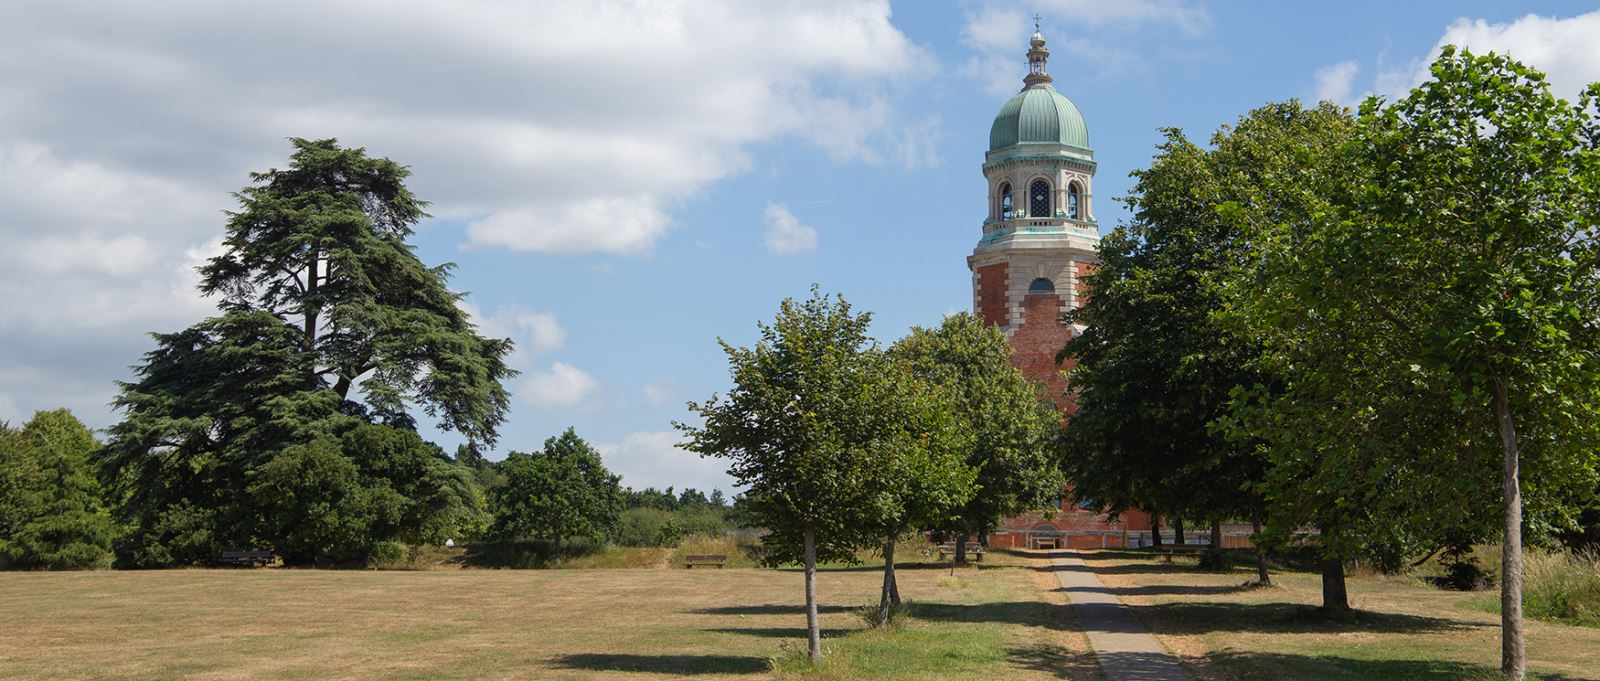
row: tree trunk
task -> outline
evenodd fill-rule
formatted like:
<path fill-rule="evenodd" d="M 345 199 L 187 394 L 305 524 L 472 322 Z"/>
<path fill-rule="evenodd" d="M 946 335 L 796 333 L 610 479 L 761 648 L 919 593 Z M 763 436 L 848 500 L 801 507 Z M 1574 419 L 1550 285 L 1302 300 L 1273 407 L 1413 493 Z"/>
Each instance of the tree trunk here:
<path fill-rule="evenodd" d="M 1503 381 L 1497 377 L 1490 381 L 1503 455 L 1503 485 L 1504 521 L 1502 549 L 1501 613 L 1502 627 L 1502 673 L 1514 681 L 1522 681 L 1526 675 L 1526 665 L 1522 605 L 1523 570 L 1521 544 L 1521 508 L 1519 474 L 1519 451 L 1507 389 Z"/>
<path fill-rule="evenodd" d="M 553 557 L 554 562 L 559 563 L 561 556 L 561 549 L 562 539 L 560 535 L 557 535 L 554 540 Z"/>
<path fill-rule="evenodd" d="M 804 574 L 809 658 L 814 665 L 821 663 L 820 637 L 816 596 L 816 554 L 815 533 L 814 529 L 806 529 L 803 534 L 804 550 Z"/>
<path fill-rule="evenodd" d="M 307 299 L 304 310 L 304 332 L 307 352 L 315 351 L 317 336 L 318 308 Z M 313 249 L 308 266 L 308 273 L 306 285 L 306 298 L 314 297 L 319 285 L 319 254 Z"/>
<path fill-rule="evenodd" d="M 1223 549 L 1222 543 L 1223 543 L 1222 525 L 1220 520 L 1213 520 L 1211 524 L 1209 541 L 1211 550 L 1215 551 L 1219 551 Z"/>
<path fill-rule="evenodd" d="M 1262 522 L 1259 511 L 1252 519 L 1253 535 L 1253 542 L 1255 546 L 1256 560 L 1258 575 L 1258 584 L 1263 586 L 1271 584 L 1266 552 L 1262 539 Z"/>
<path fill-rule="evenodd" d="M 967 564 L 966 553 L 967 535 L 964 527 L 956 538 L 955 549 L 954 564 L 963 565 Z"/>
<path fill-rule="evenodd" d="M 1345 612 L 1350 610 L 1346 588 L 1345 575 L 1342 557 L 1336 557 L 1323 556 L 1321 560 L 1323 610 L 1329 612 Z"/>
<path fill-rule="evenodd" d="M 1186 544 L 1184 523 L 1182 518 L 1173 518 L 1172 523 L 1175 534 L 1174 543 L 1178 545 L 1182 545 Z"/>
<path fill-rule="evenodd" d="M 1150 518 L 1152 537 L 1152 548 L 1161 548 L 1164 543 L 1161 535 L 1160 518 L 1156 512 L 1150 511 Z"/>
<path fill-rule="evenodd" d="M 882 627 L 889 623 L 892 608 L 900 604 L 895 573 L 894 553 L 896 532 L 889 532 L 886 537 L 883 554 L 885 562 L 880 608 L 875 626 Z"/>

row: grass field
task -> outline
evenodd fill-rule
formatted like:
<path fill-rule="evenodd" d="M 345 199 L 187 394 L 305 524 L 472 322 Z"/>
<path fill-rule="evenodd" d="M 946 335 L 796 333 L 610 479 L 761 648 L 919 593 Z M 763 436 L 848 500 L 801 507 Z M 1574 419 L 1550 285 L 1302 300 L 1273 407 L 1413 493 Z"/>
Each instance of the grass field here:
<path fill-rule="evenodd" d="M 1352 605 L 1361 611 L 1347 621 L 1329 621 L 1309 612 L 1320 600 L 1319 576 L 1306 573 L 1275 573 L 1273 588 L 1251 589 L 1240 586 L 1254 577 L 1253 569 L 1220 574 L 1197 571 L 1190 557 L 1169 566 L 1142 552 L 1102 552 L 1084 557 L 1164 643 L 1187 660 L 1206 681 L 1302 680 L 1453 681 L 1495 678 L 1499 662 L 1498 617 L 1481 609 L 1482 594 L 1443 591 L 1423 586 L 1415 578 L 1353 577 L 1349 582 Z M 1600 681 L 1600 629 L 1528 620 L 1527 633 L 1530 672 L 1543 681 Z"/>
<path fill-rule="evenodd" d="M 770 678 L 775 677 L 993 679 L 1095 678 L 1084 638 L 1064 619 L 1058 595 L 1039 588 L 1048 574 L 1029 569 L 1028 559 L 995 552 L 983 568 L 901 570 L 902 591 L 917 612 L 897 632 L 866 632 L 857 608 L 875 602 L 881 573 L 869 568 L 827 570 L 818 576 L 828 661 L 821 673 L 796 670 L 793 651 L 803 649 L 802 580 L 797 571 L 644 569 L 338 571 L 273 569 L 0 573 L 0 679 L 223 679 Z"/>

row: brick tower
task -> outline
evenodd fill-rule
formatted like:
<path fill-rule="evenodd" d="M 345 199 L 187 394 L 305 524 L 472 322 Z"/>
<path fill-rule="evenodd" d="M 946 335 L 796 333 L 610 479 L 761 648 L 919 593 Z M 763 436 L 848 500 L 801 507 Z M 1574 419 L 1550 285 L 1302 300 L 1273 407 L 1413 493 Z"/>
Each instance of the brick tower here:
<path fill-rule="evenodd" d="M 1066 419 L 1075 409 L 1062 369 L 1055 361 L 1056 354 L 1079 331 L 1059 321 L 1064 313 L 1081 305 L 1082 280 L 1098 263 L 1099 229 L 1094 217 L 1092 183 L 1096 167 L 1084 119 L 1074 104 L 1054 88 L 1046 67 L 1049 53 L 1037 26 L 1027 53 L 1028 69 L 1022 90 L 1003 105 L 994 120 L 982 170 L 988 185 L 988 206 L 981 237 L 967 263 L 972 273 L 974 313 L 1004 330 L 1013 347 L 1012 363 L 1029 378 L 1042 382 Z M 1103 515 L 1068 505 L 1051 519 L 1035 513 L 1008 520 L 990 541 L 998 545 L 1037 547 L 1050 545 L 1082 547 L 1121 546 L 1149 526 L 1148 517 L 1125 515 L 1122 522 L 1109 522 Z"/>

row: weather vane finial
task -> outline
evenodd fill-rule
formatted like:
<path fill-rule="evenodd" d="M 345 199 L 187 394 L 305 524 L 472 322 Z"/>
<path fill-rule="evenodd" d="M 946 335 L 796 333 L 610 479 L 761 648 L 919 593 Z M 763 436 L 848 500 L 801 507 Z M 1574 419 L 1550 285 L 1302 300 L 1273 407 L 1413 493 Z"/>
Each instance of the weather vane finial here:
<path fill-rule="evenodd" d="M 1041 17 L 1037 12 L 1033 18 L 1035 23 L 1036 33 L 1040 31 L 1040 27 Z"/>

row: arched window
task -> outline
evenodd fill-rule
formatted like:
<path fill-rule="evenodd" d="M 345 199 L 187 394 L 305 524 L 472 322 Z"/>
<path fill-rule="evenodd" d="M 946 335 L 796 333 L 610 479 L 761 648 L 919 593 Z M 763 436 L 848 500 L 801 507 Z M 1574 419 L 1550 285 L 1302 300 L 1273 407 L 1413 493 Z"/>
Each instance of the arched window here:
<path fill-rule="evenodd" d="M 1033 181 L 1029 190 L 1029 212 L 1032 217 L 1047 217 L 1051 215 L 1051 209 L 1050 186 L 1044 179 Z"/>
<path fill-rule="evenodd" d="M 1069 185 L 1067 200 L 1068 206 L 1067 212 L 1069 217 L 1073 219 L 1083 219 L 1080 210 L 1080 198 L 1078 185 L 1075 183 Z"/>
<path fill-rule="evenodd" d="M 1012 217 L 1013 205 L 1012 188 L 1008 181 L 1000 186 L 999 219 L 1009 219 Z"/>
<path fill-rule="evenodd" d="M 1055 292 L 1055 288 L 1052 280 L 1041 277 L 1034 280 L 1029 284 L 1028 291 L 1029 294 L 1042 293 L 1050 294 Z"/>

